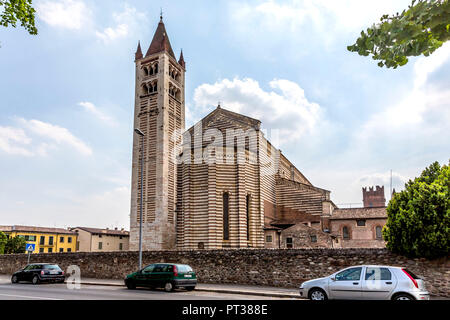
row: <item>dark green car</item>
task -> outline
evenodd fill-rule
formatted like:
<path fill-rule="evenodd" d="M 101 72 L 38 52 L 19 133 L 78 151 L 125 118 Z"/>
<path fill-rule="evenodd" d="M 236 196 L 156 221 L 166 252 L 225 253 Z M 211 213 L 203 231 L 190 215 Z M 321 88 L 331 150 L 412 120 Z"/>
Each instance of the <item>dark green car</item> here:
<path fill-rule="evenodd" d="M 124 281 L 128 289 L 134 289 L 137 287 L 163 288 L 168 292 L 173 291 L 174 289 L 183 287 L 188 290 L 194 290 L 197 283 L 196 274 L 190 266 L 183 264 L 158 263 L 156 264 L 152 264 L 147 266 L 141 270 L 131 274 L 127 275 Z"/>

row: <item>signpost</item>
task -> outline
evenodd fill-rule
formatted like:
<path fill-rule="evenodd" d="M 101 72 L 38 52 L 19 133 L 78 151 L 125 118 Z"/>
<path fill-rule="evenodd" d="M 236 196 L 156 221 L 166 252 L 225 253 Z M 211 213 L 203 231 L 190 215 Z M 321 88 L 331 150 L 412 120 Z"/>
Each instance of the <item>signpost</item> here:
<path fill-rule="evenodd" d="M 30 257 L 31 251 L 32 253 L 35 249 L 35 244 L 33 243 L 27 243 L 26 246 L 26 250 L 28 253 L 28 262 L 27 264 L 31 263 L 30 262 Z"/>

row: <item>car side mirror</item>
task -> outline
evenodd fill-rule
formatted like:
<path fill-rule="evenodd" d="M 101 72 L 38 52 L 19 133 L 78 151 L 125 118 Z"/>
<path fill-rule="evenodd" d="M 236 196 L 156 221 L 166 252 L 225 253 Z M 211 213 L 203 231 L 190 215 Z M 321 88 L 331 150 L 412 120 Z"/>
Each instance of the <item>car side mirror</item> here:
<path fill-rule="evenodd" d="M 336 281 L 336 280 L 335 276 L 334 276 L 330 278 L 332 281 Z"/>

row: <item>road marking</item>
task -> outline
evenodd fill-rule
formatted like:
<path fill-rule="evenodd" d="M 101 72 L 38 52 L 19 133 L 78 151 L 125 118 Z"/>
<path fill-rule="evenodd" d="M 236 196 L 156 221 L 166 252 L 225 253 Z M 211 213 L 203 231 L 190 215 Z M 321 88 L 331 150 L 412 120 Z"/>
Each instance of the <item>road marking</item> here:
<path fill-rule="evenodd" d="M 16 295 L 6 294 L 1 294 L 0 292 L 0 296 L 7 296 L 11 297 L 26 298 L 36 299 L 47 300 L 62 300 L 64 299 L 54 298 L 41 297 L 29 296 Z"/>

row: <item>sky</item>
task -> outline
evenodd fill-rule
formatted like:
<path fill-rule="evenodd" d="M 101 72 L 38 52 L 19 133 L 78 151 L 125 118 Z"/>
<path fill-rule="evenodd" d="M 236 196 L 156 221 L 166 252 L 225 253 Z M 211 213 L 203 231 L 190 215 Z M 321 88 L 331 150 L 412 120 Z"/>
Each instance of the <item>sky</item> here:
<path fill-rule="evenodd" d="M 165 26 L 176 56 L 182 48 L 186 66 L 186 127 L 190 126 L 214 109 L 219 101 L 224 108 L 260 119 L 269 139 L 271 132 L 280 132 L 279 138 L 272 140 L 314 185 L 331 191 L 331 199 L 339 206 L 362 205 L 362 186 L 384 185 L 387 201 L 390 197 L 390 170 L 394 188 L 399 190 L 432 162 L 449 163 L 450 151 L 450 43 L 446 44 L 429 57 L 413 57 L 406 66 L 395 70 L 378 67 L 374 60 L 347 51 L 346 46 L 353 44 L 361 31 L 379 20 L 382 15 L 401 11 L 410 4 L 409 0 L 362 1 L 358 0 L 164 1 L 34 0 L 38 36 L 31 36 L 22 28 L 0 28 L 0 225 L 32 225 L 52 227 L 86 226 L 97 227 L 129 227 L 134 94 L 134 54 L 139 40 L 145 52 L 151 42 L 162 7 Z"/>

